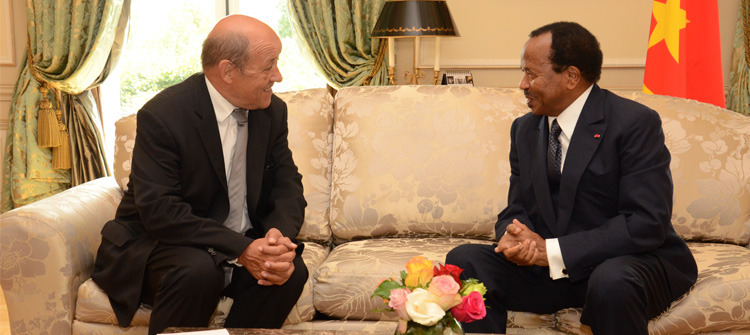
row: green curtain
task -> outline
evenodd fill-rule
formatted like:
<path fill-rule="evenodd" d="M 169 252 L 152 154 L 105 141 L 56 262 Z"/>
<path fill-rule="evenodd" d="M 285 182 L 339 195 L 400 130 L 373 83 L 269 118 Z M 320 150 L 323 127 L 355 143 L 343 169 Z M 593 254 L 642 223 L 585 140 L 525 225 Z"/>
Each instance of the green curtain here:
<path fill-rule="evenodd" d="M 89 90 L 104 81 L 116 63 L 121 50 L 129 15 L 130 0 L 26 0 L 28 42 L 26 58 L 22 59 L 22 68 L 15 86 L 8 118 L 9 123 L 2 174 L 3 185 L 1 194 L 0 213 L 27 204 L 59 192 L 71 186 L 109 174 L 102 148 L 101 124 L 97 107 Z M 45 98 L 52 102 L 52 108 L 62 111 L 61 122 L 66 126 L 70 136 L 71 169 L 54 169 L 52 163 L 52 149 L 38 147 L 37 125 L 40 102 Z M 43 95 L 44 89 L 40 90 L 43 86 L 48 87 L 50 91 Z"/>
<path fill-rule="evenodd" d="M 740 7 L 739 14 L 733 47 L 734 47 L 729 82 L 729 89 L 727 103 L 727 108 L 745 115 L 750 115 L 750 0 L 742 0 Z"/>
<path fill-rule="evenodd" d="M 328 81 L 329 85 L 337 89 L 342 87 L 372 85 L 389 85 L 387 77 L 387 66 L 383 66 L 386 55 L 386 40 L 369 37 L 386 0 L 289 0 L 290 19 L 304 53 L 312 59 L 319 73 Z"/>

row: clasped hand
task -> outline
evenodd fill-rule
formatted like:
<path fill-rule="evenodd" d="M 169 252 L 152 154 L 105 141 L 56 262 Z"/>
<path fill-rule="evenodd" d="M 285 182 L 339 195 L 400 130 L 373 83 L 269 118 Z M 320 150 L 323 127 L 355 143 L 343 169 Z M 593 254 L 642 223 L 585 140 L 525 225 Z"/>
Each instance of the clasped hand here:
<path fill-rule="evenodd" d="M 278 229 L 272 228 L 267 233 L 264 238 L 255 239 L 243 252 L 237 260 L 257 279 L 259 285 L 267 286 L 284 284 L 289 278 L 294 270 L 294 266 L 293 261 L 296 256 L 295 249 L 298 247 L 288 237 L 284 237 Z"/>
<path fill-rule="evenodd" d="M 532 231 L 522 223 L 515 218 L 512 223 L 507 226 L 505 234 L 501 237 L 495 250 L 498 253 L 503 253 L 507 260 L 521 266 L 529 266 L 533 265 L 548 266 L 548 262 L 546 250 L 546 242 L 541 236 Z"/>

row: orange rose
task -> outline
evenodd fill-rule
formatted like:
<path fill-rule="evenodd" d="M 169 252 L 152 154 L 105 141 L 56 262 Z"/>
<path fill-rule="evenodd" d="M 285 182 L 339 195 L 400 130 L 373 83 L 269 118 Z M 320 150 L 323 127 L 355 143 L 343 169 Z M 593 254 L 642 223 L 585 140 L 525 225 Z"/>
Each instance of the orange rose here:
<path fill-rule="evenodd" d="M 407 276 L 404 283 L 408 287 L 417 287 L 421 286 L 424 287 L 433 279 L 433 262 L 422 256 L 415 256 L 406 264 Z"/>

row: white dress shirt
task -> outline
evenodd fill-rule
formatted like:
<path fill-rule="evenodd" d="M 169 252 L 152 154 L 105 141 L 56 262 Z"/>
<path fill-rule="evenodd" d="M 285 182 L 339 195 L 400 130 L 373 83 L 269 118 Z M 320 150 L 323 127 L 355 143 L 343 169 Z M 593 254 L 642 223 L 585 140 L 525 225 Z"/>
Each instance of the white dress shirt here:
<path fill-rule="evenodd" d="M 230 173 L 232 160 L 234 156 L 234 149 L 237 137 L 238 123 L 231 115 L 236 107 L 223 97 L 213 86 L 207 78 L 205 78 L 211 100 L 216 116 L 222 145 L 222 149 L 225 165 L 225 173 L 227 177 L 227 183 L 230 179 Z M 244 234 L 251 226 L 248 214 L 247 202 L 245 198 L 244 205 L 244 213 L 240 231 L 239 232 Z"/>
<path fill-rule="evenodd" d="M 561 144 L 561 173 L 563 170 L 567 151 L 576 125 L 585 103 L 592 89 L 593 84 L 572 103 L 557 117 L 548 117 L 548 127 L 550 127 L 553 120 L 557 119 L 562 131 L 559 136 L 559 140 Z M 567 273 L 560 247 L 557 237 L 551 239 L 546 239 L 547 261 L 548 259 L 550 277 L 554 280 L 569 277 Z"/>

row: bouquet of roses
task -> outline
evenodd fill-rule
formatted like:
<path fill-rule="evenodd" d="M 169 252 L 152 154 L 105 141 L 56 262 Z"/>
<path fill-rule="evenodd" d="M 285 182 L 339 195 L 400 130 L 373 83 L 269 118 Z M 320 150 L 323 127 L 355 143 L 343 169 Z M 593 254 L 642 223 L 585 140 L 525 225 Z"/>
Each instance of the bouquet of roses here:
<path fill-rule="evenodd" d="M 401 271 L 401 280 L 389 279 L 383 280 L 372 295 L 383 298 L 390 308 L 388 310 L 394 311 L 398 314 L 399 322 L 396 334 L 405 334 L 409 333 L 440 334 L 453 332 L 462 333 L 460 325 L 456 321 L 468 323 L 484 318 L 486 314 L 486 309 L 483 296 L 487 291 L 484 285 L 475 279 L 460 280 L 459 276 L 463 269 L 453 265 L 445 265 L 439 264 L 433 267 L 433 262 L 421 256 L 415 256 L 406 265 L 406 271 Z"/>

